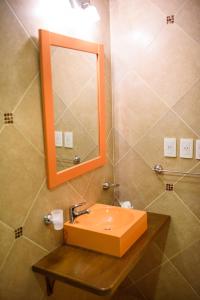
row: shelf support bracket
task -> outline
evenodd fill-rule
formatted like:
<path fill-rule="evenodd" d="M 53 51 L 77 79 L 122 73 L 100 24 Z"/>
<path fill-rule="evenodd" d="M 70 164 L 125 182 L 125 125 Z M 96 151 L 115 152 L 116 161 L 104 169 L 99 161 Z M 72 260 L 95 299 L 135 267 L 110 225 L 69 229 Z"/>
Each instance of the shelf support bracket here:
<path fill-rule="evenodd" d="M 47 295 L 49 296 L 53 294 L 54 285 L 55 283 L 55 279 L 51 279 L 50 277 L 46 276 L 45 277 L 46 285 Z"/>

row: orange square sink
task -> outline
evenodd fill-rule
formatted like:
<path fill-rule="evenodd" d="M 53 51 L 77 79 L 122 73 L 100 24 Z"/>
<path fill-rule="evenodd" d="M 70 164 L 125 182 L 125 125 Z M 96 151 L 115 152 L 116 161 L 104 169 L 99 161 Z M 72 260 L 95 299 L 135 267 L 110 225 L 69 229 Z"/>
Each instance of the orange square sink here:
<path fill-rule="evenodd" d="M 90 212 L 89 214 L 81 215 L 75 219 L 74 223 L 66 222 L 64 225 L 64 240 L 66 244 L 74 245 L 99 252 L 111 255 L 118 257 L 122 257 L 125 253 L 147 229 L 147 213 L 143 211 L 102 204 L 95 204 L 89 208 Z"/>

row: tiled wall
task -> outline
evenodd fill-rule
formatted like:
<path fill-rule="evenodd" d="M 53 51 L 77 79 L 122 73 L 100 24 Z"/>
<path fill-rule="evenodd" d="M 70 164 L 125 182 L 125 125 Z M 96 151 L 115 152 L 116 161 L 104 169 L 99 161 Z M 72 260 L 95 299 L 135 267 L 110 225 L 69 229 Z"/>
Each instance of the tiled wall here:
<path fill-rule="evenodd" d="M 0 286 L 0 299 L 5 300 L 41 300 L 46 298 L 44 279 L 34 274 L 31 270 L 31 265 L 37 261 L 43 256 L 62 243 L 62 232 L 57 232 L 43 224 L 42 217 L 54 208 L 62 208 L 66 211 L 70 205 L 85 200 L 89 204 L 98 201 L 109 202 L 112 198 L 112 192 L 103 192 L 101 186 L 105 178 L 112 181 L 112 111 L 110 81 L 109 19 L 109 12 L 108 1 L 104 0 L 94 1 L 102 19 L 97 25 L 85 27 L 86 23 L 74 24 L 67 11 L 67 1 L 31 0 L 0 0 L 0 58 L 1 62 L 0 73 L 0 155 L 1 159 L 0 176 Z M 43 143 L 43 134 L 39 70 L 38 28 L 46 29 L 55 32 L 104 43 L 105 47 L 106 68 L 106 116 L 107 162 L 105 166 L 76 179 L 70 181 L 51 191 L 47 189 Z M 57 283 L 53 299 L 80 299 L 80 297 L 89 299 L 90 295 Z M 21 227 L 17 232 L 15 240 L 15 230 Z M 9 120 L 14 122 L 8 123 Z"/>
<path fill-rule="evenodd" d="M 163 158 L 163 137 L 176 137 L 178 142 L 180 137 L 198 139 L 200 135 L 200 6 L 200 0 L 143 0 L 110 0 L 111 16 L 111 49 L 114 111 L 115 157 L 115 180 L 121 184 L 118 197 L 122 200 L 130 200 L 136 208 L 141 208 L 149 211 L 171 215 L 172 219 L 164 248 L 161 239 L 154 243 L 136 270 L 130 276 L 126 291 L 127 298 L 134 294 L 136 289 L 141 294 L 138 299 L 163 300 L 186 300 L 200 299 L 200 178 L 171 176 L 156 176 L 151 169 L 155 163 L 161 163 L 164 168 L 196 172 L 200 172 L 200 163 L 197 159 L 169 158 Z M 174 185 L 174 191 L 166 191 L 166 183 Z M 167 15 L 171 18 L 172 22 L 167 24 Z"/>

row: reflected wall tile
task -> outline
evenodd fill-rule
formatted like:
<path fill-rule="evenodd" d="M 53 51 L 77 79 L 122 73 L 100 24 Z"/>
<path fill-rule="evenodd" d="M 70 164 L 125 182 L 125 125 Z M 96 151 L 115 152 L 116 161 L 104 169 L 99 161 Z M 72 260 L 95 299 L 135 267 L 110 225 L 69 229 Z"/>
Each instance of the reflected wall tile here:
<path fill-rule="evenodd" d="M 31 269 L 31 266 L 48 253 L 37 246 L 24 238 L 19 238 L 15 243 L 8 258 L 6 263 L 1 271 L 0 290 L 1 295 L 3 300 L 23 300 L 27 299 L 27 295 L 30 300 L 37 300 L 42 298 L 43 292 L 41 285 L 41 280 L 44 280 L 40 276 L 36 276 Z"/>
<path fill-rule="evenodd" d="M 38 53 L 30 40 L 27 36 L 23 29 L 18 22 L 14 15 L 13 16 L 5 2 L 6 1 L 0 1 L 1 20 L 0 35 L 0 42 L 1 46 L 0 51 L 0 55 L 3 59 L 1 63 L 0 76 L 1 98 L 0 109 L 4 112 L 11 112 L 22 96 L 25 91 L 28 87 L 31 81 L 38 72 Z"/>
<path fill-rule="evenodd" d="M 200 42 L 200 2 L 197 0 L 188 0 L 190 1 L 185 1 L 185 2 L 181 9 L 178 13 L 176 17 L 176 22 L 182 27 L 185 32 L 189 34 L 192 38 L 199 42 Z"/>
<path fill-rule="evenodd" d="M 73 132 L 73 148 L 60 147 L 56 147 L 56 151 L 58 156 L 61 158 L 61 157 L 69 159 L 73 159 L 75 155 L 76 155 L 80 156 L 81 160 L 82 161 L 83 161 L 89 152 L 96 147 L 95 141 L 90 136 L 87 131 L 82 125 L 79 121 L 78 116 L 76 117 L 71 113 L 70 109 L 67 109 L 61 119 L 57 122 L 55 126 L 56 130 L 58 130 L 64 132 L 69 131 Z"/>
<path fill-rule="evenodd" d="M 158 268 L 141 280 L 141 281 L 137 282 L 137 286 L 143 293 L 147 299 L 152 300 L 164 300 L 168 299 L 173 300 L 198 300 L 199 298 L 190 286 L 180 274 L 176 270 L 170 263 L 167 263 L 162 266 Z"/>
<path fill-rule="evenodd" d="M 68 218 L 68 209 L 70 206 L 83 201 L 80 195 L 68 184 L 64 184 L 59 187 L 53 190 L 48 190 L 45 185 L 38 196 L 29 214 L 24 226 L 24 235 L 26 236 L 40 245 L 49 250 L 51 250 L 59 246 L 63 243 L 63 230 L 57 231 L 53 229 L 53 225 L 46 226 L 43 221 L 43 217 L 54 209 L 64 209 L 64 220 L 66 221 Z"/>
<path fill-rule="evenodd" d="M 37 78 L 32 85 L 25 96 L 20 104 L 14 112 L 15 116 L 14 120 L 15 120 L 16 124 L 19 129 L 31 143 L 43 153 L 44 151 L 44 144 L 42 117 L 42 106 L 40 86 L 39 78 Z"/>
<path fill-rule="evenodd" d="M 166 192 L 155 201 L 148 206 L 148 211 L 153 212 L 170 215 L 171 219 L 167 238 L 165 242 L 165 247 L 164 251 L 168 257 L 170 257 L 186 247 L 196 240 L 198 240 L 200 235 L 200 224 L 196 217 L 192 214 L 178 198 L 174 192 Z M 163 241 L 163 237 L 162 234 L 158 240 L 157 239 L 157 243 L 162 249 Z"/>
<path fill-rule="evenodd" d="M 1 207 L 0 214 L 0 219 L 15 228 L 21 225 L 32 202 L 45 177 L 44 158 L 38 154 L 36 150 L 27 142 L 14 126 L 6 126 L 0 134 L 0 155 L 2 159 L 0 171 L 0 191 L 1 189 L 0 200 Z"/>
<path fill-rule="evenodd" d="M 200 136 L 199 119 L 200 103 L 199 98 L 200 100 L 200 81 L 198 81 L 186 94 L 186 95 L 179 100 L 173 107 L 173 109 L 194 131 L 195 132 Z"/>
<path fill-rule="evenodd" d="M 200 296 L 200 280 L 199 282 L 200 274 L 200 255 L 199 257 L 200 249 L 200 241 L 198 241 L 193 244 L 182 252 L 180 253 L 172 259 L 172 262 L 196 291 Z"/>

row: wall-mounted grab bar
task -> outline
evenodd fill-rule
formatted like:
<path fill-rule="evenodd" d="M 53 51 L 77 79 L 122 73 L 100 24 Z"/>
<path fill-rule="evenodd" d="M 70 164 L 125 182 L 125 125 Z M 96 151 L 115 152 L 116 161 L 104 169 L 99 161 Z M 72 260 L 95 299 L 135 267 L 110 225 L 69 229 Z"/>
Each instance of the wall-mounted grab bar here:
<path fill-rule="evenodd" d="M 152 169 L 155 173 L 159 174 L 163 174 L 166 173 L 179 175 L 194 176 L 200 176 L 200 173 L 182 172 L 184 171 L 175 171 L 171 170 L 163 169 L 162 165 L 158 164 L 156 164 Z"/>

